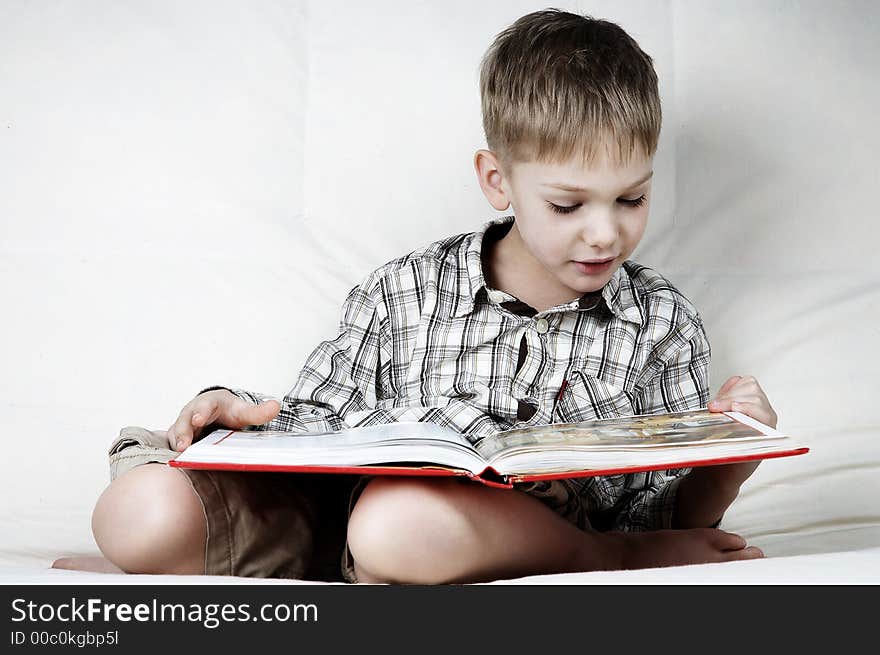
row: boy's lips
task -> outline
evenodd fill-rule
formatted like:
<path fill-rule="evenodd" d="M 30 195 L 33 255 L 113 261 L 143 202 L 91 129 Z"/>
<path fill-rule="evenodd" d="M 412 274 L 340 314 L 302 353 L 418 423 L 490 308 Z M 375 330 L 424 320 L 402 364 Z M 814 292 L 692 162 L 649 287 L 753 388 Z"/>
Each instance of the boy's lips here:
<path fill-rule="evenodd" d="M 603 264 L 612 261 L 616 257 L 612 256 L 605 258 L 601 259 L 581 260 L 574 260 L 578 263 L 585 264 Z"/>
<path fill-rule="evenodd" d="M 579 261 L 575 260 L 574 262 L 579 271 L 584 274 L 593 275 L 605 272 L 609 269 L 611 264 L 616 260 L 616 257 L 611 257 L 606 259 L 598 260 Z"/>

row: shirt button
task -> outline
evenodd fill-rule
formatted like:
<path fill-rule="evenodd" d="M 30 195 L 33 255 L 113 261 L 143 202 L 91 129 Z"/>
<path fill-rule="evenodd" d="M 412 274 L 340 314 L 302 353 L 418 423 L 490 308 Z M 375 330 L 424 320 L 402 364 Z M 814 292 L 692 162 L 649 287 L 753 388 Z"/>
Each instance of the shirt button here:
<path fill-rule="evenodd" d="M 535 327 L 536 331 L 540 334 L 544 334 L 548 332 L 549 328 L 549 324 L 547 320 L 543 318 L 540 318 L 535 321 Z"/>

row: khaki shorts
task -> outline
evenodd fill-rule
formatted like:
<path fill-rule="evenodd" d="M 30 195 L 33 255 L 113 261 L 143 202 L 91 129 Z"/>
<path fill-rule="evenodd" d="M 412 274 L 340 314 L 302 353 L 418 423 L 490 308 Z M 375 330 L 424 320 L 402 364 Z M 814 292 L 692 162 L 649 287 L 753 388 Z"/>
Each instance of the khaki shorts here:
<path fill-rule="evenodd" d="M 207 539 L 205 557 L 205 574 L 297 579 L 334 582 L 357 582 L 346 537 L 348 518 L 357 498 L 372 476 L 340 474 L 311 474 L 263 472 L 215 471 L 178 468 L 185 474 L 202 503 L 207 523 Z M 179 453 L 168 448 L 164 431 L 153 431 L 137 426 L 123 427 L 109 449 L 110 480 L 139 465 L 152 462 L 166 463 Z"/>
<path fill-rule="evenodd" d="M 348 519 L 360 494 L 374 475 L 218 471 L 178 468 L 186 475 L 203 506 L 207 524 L 205 574 L 356 583 L 353 559 L 347 544 Z M 151 462 L 166 463 L 179 453 L 168 448 L 164 431 L 153 431 L 137 426 L 123 427 L 109 449 L 110 481 L 136 466 Z M 517 483 L 514 488 L 534 496 L 581 529 L 590 529 L 581 503 L 566 480 Z"/>

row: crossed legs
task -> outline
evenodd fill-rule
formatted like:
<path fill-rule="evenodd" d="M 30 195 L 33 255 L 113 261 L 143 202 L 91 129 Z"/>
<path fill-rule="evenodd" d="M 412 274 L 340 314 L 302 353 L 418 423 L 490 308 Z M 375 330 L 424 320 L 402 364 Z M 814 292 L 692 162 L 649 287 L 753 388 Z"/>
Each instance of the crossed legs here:
<path fill-rule="evenodd" d="M 716 529 L 666 530 L 636 533 L 582 531 L 527 494 L 489 487 L 466 480 L 442 478 L 400 478 L 389 476 L 373 479 L 360 496 L 348 523 L 348 539 L 359 581 L 422 584 L 479 582 L 532 575 L 610 569 L 629 569 L 758 558 L 764 556 L 758 548 L 748 547 L 740 536 Z"/>
<path fill-rule="evenodd" d="M 416 583 L 421 584 L 479 582 L 532 575 L 594 570 L 640 568 L 757 558 L 764 555 L 737 535 L 711 528 L 634 533 L 581 531 L 535 498 L 521 492 L 492 488 L 463 479 L 384 476 L 371 480 L 358 499 L 348 522 L 348 542 L 360 582 Z M 143 464 L 117 477 L 98 499 L 92 517 L 93 534 L 105 558 L 60 558 L 53 567 L 110 572 L 204 574 L 207 527 L 201 501 L 182 472 L 162 464 Z"/>

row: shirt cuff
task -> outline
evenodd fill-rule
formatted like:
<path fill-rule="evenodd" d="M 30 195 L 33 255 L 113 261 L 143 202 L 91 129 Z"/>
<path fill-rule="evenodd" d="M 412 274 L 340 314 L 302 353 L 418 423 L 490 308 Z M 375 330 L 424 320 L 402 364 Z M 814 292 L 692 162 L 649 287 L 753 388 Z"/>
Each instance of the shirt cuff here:
<path fill-rule="evenodd" d="M 218 390 L 226 390 L 234 393 L 232 389 L 222 386 L 213 386 L 200 390 L 197 395 L 200 395 L 209 391 Z"/>

